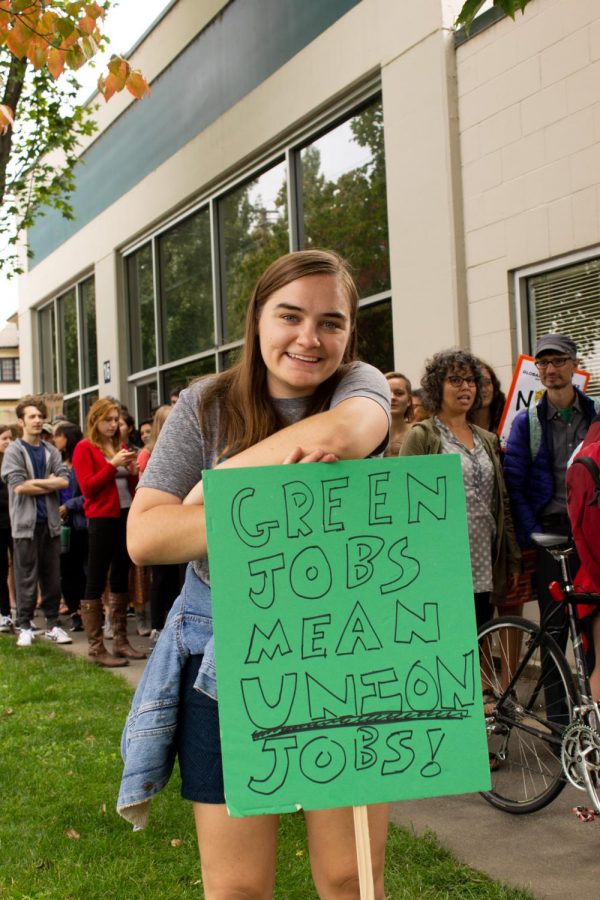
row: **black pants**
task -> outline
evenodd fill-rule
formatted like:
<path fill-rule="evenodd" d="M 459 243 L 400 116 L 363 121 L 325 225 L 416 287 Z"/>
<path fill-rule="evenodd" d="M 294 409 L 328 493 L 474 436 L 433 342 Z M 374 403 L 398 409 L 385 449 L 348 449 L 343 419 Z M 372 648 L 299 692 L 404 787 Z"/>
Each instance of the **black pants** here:
<path fill-rule="evenodd" d="M 8 584 L 9 552 L 12 552 L 12 540 L 10 527 L 0 528 L 0 615 L 5 616 L 10 616 L 11 611 Z"/>
<path fill-rule="evenodd" d="M 81 600 L 85 598 L 87 561 L 88 555 L 88 533 L 86 528 L 79 530 L 71 527 L 69 552 L 61 554 L 60 560 L 61 582 L 61 590 L 65 602 L 71 615 L 79 609 Z"/>
<path fill-rule="evenodd" d="M 151 625 L 152 629 L 161 630 L 164 626 L 166 618 L 171 607 L 180 592 L 179 564 L 161 565 L 151 567 L 150 599 Z"/>
<path fill-rule="evenodd" d="M 557 609 L 557 604 L 552 598 L 549 592 L 549 584 L 553 581 L 562 581 L 562 575 L 560 566 L 545 549 L 539 547 L 536 551 L 535 581 L 541 620 L 551 611 L 555 613 L 548 630 L 561 649 L 565 651 L 568 638 L 568 621 L 562 610 Z M 542 669 L 544 680 L 544 687 L 549 719 L 566 725 L 569 720 L 567 708 L 561 698 L 562 692 L 558 684 L 560 676 L 552 662 L 542 658 Z M 570 524 L 567 516 L 556 515 L 541 520 L 544 533 L 548 533 L 567 536 L 570 534 Z M 570 557 L 571 574 L 574 579 L 581 563 L 575 552 Z"/>
<path fill-rule="evenodd" d="M 85 598 L 89 600 L 100 600 L 106 586 L 108 574 L 110 569 L 110 590 L 114 593 L 127 593 L 129 570 L 131 563 L 126 546 L 126 528 L 128 509 L 122 509 L 119 518 L 89 518 L 88 523 L 88 539 L 89 543 L 88 568 L 85 592 Z"/>
<path fill-rule="evenodd" d="M 474 593 L 474 597 L 477 629 L 490 620 L 493 616 L 493 607 L 491 603 L 491 596 L 490 592 L 481 592 L 477 593 Z"/>

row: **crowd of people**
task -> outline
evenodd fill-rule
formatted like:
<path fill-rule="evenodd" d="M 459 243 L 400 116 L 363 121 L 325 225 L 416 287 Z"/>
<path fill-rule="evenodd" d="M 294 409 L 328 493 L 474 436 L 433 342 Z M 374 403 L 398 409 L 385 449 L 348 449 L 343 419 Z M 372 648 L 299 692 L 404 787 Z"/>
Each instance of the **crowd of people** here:
<path fill-rule="evenodd" d="M 156 643 L 181 583 L 179 567 L 151 567 L 147 570 L 132 565 L 125 542 L 127 518 L 139 477 L 172 406 L 163 406 L 137 429 L 129 411 L 114 398 L 101 398 L 91 405 L 87 418 L 85 437 L 78 425 L 59 415 L 48 423 L 47 407 L 41 396 L 26 396 L 16 406 L 17 423 L 0 430 L 1 477 L 0 482 L 0 633 L 16 633 L 18 647 L 30 647 L 39 634 L 58 645 L 72 643 L 71 632 L 86 631 L 90 658 L 99 665 L 109 667 L 127 666 L 129 659 L 144 659 L 147 655 L 131 646 L 127 636 L 127 615 L 137 613 L 139 635 L 150 636 L 150 647 Z M 36 627 L 35 616 L 38 607 L 45 618 L 45 628 Z M 180 388 L 171 393 L 171 405 L 177 401 Z M 151 628 L 144 625 L 151 607 Z M 111 653 L 103 642 L 113 640 Z"/>
<path fill-rule="evenodd" d="M 182 778 L 182 796 L 193 803 L 205 889 L 208 894 L 268 896 L 274 882 L 277 816 L 230 819 L 224 797 L 206 535 L 201 471 L 214 468 L 450 453 L 460 457 L 466 504 L 475 618 L 479 625 L 499 613 L 518 613 L 536 595 L 543 613 L 549 601 L 548 583 L 557 576 L 551 556 L 533 549 L 532 533 L 569 533 L 565 479 L 569 462 L 600 409 L 600 402 L 572 384 L 578 361 L 576 344 L 567 335 L 549 334 L 538 339 L 534 359 L 544 391 L 538 403 L 516 415 L 505 451 L 501 453 L 496 433 L 506 400 L 493 367 L 465 349 L 443 350 L 428 360 L 418 389 L 398 370 L 385 374 L 356 359 L 358 291 L 346 264 L 334 253 L 312 250 L 288 254 L 271 264 L 258 280 L 248 306 L 244 346 L 238 362 L 230 369 L 191 384 L 171 406 L 160 408 L 136 430 L 132 417 L 115 399 L 101 398 L 89 409 L 85 437 L 77 426 L 64 422 L 49 428 L 42 398 L 27 397 L 16 407 L 20 436 L 0 431 L 3 482 L 0 559 L 0 630 L 11 630 L 7 561 L 12 556 L 18 645 L 30 646 L 34 636 L 32 621 L 39 593 L 48 639 L 60 643 L 71 640 L 59 623 L 61 595 L 74 630 L 85 628 L 93 661 L 112 668 L 144 656 L 126 638 L 132 554 L 140 579 L 149 583 L 152 636 L 160 635 L 136 692 L 123 736 L 124 771 L 117 809 L 138 828 L 146 824 L 149 798 L 166 784 L 177 755 Z M 351 809 L 306 811 L 313 878 L 320 896 L 344 897 L 357 872 Z M 384 898 L 383 871 L 388 814 L 385 803 L 368 808 L 376 898 Z M 496 701 L 490 685 L 482 683 L 482 703 Z M 106 648 L 107 624 L 113 636 L 112 653 Z M 593 685 L 600 699 L 600 667 Z M 181 592 L 181 564 L 186 564 L 184 588 Z M 567 636 L 561 628 L 555 638 L 563 644 Z M 60 537 L 67 524 L 69 541 Z"/>

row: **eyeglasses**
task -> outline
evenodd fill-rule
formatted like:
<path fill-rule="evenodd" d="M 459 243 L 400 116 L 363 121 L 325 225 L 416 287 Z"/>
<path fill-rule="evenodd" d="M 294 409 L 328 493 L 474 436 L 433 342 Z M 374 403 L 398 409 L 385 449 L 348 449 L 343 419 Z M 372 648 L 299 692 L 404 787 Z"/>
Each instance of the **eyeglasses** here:
<path fill-rule="evenodd" d="M 567 356 L 560 357 L 547 358 L 535 361 L 535 365 L 538 370 L 545 370 L 550 364 L 555 368 L 561 368 L 565 366 L 567 362 L 571 361 L 571 358 Z"/>
<path fill-rule="evenodd" d="M 455 388 L 460 388 L 464 382 L 469 387 L 475 387 L 477 382 L 476 376 L 468 376 L 464 377 L 457 375 L 451 375 L 446 378 L 447 382 L 451 384 Z"/>

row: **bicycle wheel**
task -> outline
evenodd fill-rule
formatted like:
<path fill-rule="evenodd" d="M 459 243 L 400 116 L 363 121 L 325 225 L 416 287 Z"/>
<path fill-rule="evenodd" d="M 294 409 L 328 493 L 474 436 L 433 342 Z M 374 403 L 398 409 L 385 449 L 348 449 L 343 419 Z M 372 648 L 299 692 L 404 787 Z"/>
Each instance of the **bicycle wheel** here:
<path fill-rule="evenodd" d="M 482 686 L 493 693 L 497 699 L 492 703 L 486 703 L 486 726 L 490 759 L 492 791 L 481 793 L 485 800 L 501 810 L 515 814 L 535 812 L 550 803 L 564 787 L 566 782 L 561 763 L 561 735 L 570 720 L 574 697 L 573 681 L 565 656 L 551 636 L 544 634 L 539 644 L 532 646 L 533 639 L 539 634 L 539 627 L 528 620 L 518 617 L 503 617 L 481 626 L 478 635 Z M 521 669 L 509 693 L 506 689 L 511 675 Z"/>

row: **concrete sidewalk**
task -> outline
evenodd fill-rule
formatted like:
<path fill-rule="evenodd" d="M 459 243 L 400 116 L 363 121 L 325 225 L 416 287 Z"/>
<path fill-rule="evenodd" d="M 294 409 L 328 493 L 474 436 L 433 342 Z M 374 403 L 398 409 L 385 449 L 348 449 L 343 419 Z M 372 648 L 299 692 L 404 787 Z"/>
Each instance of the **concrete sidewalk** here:
<path fill-rule="evenodd" d="M 429 830 L 436 834 L 441 844 L 451 850 L 459 860 L 499 881 L 514 887 L 529 889 L 538 900 L 569 900 L 584 897 L 600 897 L 600 821 L 586 824 L 579 822 L 571 811 L 574 806 L 587 804 L 587 796 L 569 785 L 553 803 L 540 812 L 529 815 L 510 815 L 494 809 L 477 794 L 396 803 L 392 805 L 392 822 L 420 835 Z M 140 679 L 146 661 L 132 661 L 127 667 L 105 671 L 126 679 L 134 688 Z M 74 633 L 72 645 L 61 645 L 60 649 L 83 657 L 87 656 L 87 642 L 84 633 Z M 135 635 L 135 619 L 129 618 L 128 629 L 132 642 L 137 649 L 148 650 L 149 640 Z"/>
<path fill-rule="evenodd" d="M 77 656 L 87 658 L 88 643 L 84 632 L 78 632 L 72 633 L 68 631 L 69 617 L 63 617 L 62 626 L 72 639 L 73 643 L 69 645 L 56 645 L 62 650 L 72 653 Z M 147 660 L 130 660 L 129 666 L 104 670 L 125 678 L 135 689 L 141 677 Z M 135 631 L 135 621 L 134 617 L 128 617 L 128 636 L 132 645 L 137 649 L 149 653 L 149 637 L 140 637 Z M 106 645 L 108 650 L 112 652 L 112 640 L 107 640 Z M 43 627 L 43 617 L 36 619 L 38 627 Z"/>

